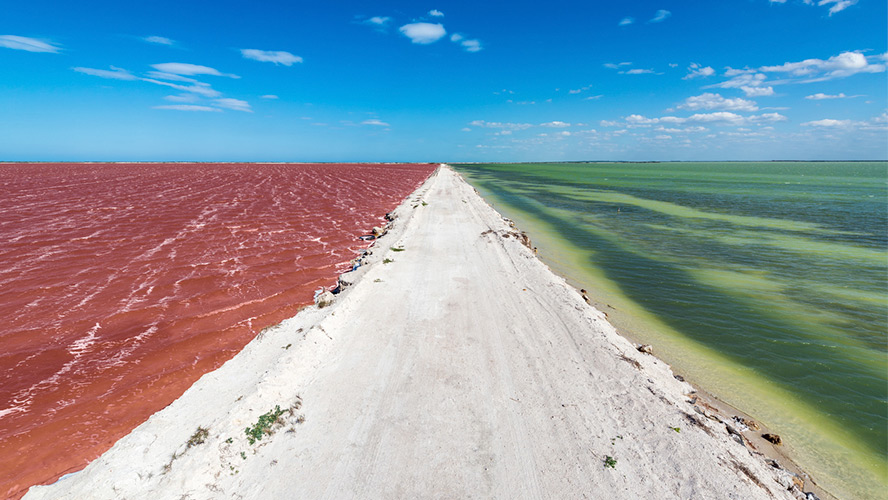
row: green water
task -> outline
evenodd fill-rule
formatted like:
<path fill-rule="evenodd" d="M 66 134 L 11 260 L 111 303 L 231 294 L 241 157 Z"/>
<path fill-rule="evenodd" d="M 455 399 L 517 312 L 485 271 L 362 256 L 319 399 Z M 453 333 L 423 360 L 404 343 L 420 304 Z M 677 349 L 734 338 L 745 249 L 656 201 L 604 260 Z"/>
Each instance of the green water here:
<path fill-rule="evenodd" d="M 753 415 L 783 437 L 797 461 L 826 489 L 841 498 L 883 498 L 888 490 L 888 251 L 888 164 L 881 162 L 766 162 L 754 163 L 548 164 L 467 164 L 454 166 L 500 211 L 528 231 L 546 262 L 587 290 L 627 336 L 648 343 L 680 373 L 722 399 Z"/>

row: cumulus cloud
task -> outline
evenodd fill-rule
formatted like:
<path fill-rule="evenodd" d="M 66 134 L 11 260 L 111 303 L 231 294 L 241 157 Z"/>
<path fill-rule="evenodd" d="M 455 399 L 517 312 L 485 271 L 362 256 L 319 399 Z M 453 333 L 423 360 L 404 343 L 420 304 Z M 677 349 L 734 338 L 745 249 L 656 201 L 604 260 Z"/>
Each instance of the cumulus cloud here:
<path fill-rule="evenodd" d="M 697 110 L 716 110 L 739 111 L 753 112 L 759 110 L 755 102 L 739 98 L 725 98 L 719 94 L 713 93 L 704 93 L 704 94 L 687 98 L 685 102 L 677 107 L 680 109 Z"/>
<path fill-rule="evenodd" d="M 221 98 L 213 100 L 213 104 L 218 107 L 240 111 L 248 112 L 252 113 L 253 112 L 248 102 L 247 101 L 231 98 Z"/>
<path fill-rule="evenodd" d="M 378 119 L 368 119 L 361 122 L 362 125 L 379 126 L 387 127 L 391 125 Z"/>
<path fill-rule="evenodd" d="M 391 17 L 381 16 L 375 16 L 366 20 L 365 23 L 368 24 L 378 26 L 384 26 L 391 21 Z"/>
<path fill-rule="evenodd" d="M 619 74 L 635 75 L 646 74 L 653 74 L 654 72 L 653 70 L 649 69 L 633 69 L 625 71 L 620 71 Z"/>
<path fill-rule="evenodd" d="M 625 26 L 633 24 L 635 21 L 635 19 L 631 17 L 625 17 L 617 24 L 620 26 Z"/>
<path fill-rule="evenodd" d="M 263 99 L 276 100 L 280 98 L 276 95 L 268 94 L 267 95 L 263 95 L 259 97 Z"/>
<path fill-rule="evenodd" d="M 819 120 L 802 123 L 801 126 L 806 126 L 821 127 L 830 128 L 847 127 L 852 125 L 854 123 L 850 120 L 823 119 Z"/>
<path fill-rule="evenodd" d="M 52 43 L 32 38 L 13 35 L 0 35 L 0 47 L 31 52 L 44 53 L 58 53 L 61 49 Z"/>
<path fill-rule="evenodd" d="M 657 23 L 661 22 L 665 20 L 671 16 L 671 11 L 661 9 L 657 11 L 654 17 L 648 22 L 653 23 Z"/>
<path fill-rule="evenodd" d="M 531 124 L 523 123 L 517 123 L 489 122 L 482 120 L 476 120 L 469 123 L 470 127 L 471 126 L 482 128 L 493 128 L 513 130 L 524 130 L 533 126 Z"/>
<path fill-rule="evenodd" d="M 241 77 L 235 75 L 222 73 L 213 68 L 205 66 L 186 63 L 162 63 L 160 64 L 150 65 L 160 72 L 178 75 L 192 76 L 197 75 L 223 76 L 236 79 Z"/>
<path fill-rule="evenodd" d="M 859 52 L 844 52 L 825 60 L 814 58 L 796 62 L 788 62 L 781 65 L 760 67 L 759 72 L 787 73 L 793 76 L 812 77 L 801 82 L 806 83 L 846 77 L 861 73 L 877 73 L 886 71 L 886 65 L 877 63 L 870 63 L 865 55 Z M 878 59 L 878 56 L 873 58 Z"/>
<path fill-rule="evenodd" d="M 461 40 L 460 45 L 468 52 L 477 52 L 483 49 L 482 48 L 480 41 L 476 39 L 468 39 L 466 40 Z"/>
<path fill-rule="evenodd" d="M 442 24 L 436 24 L 421 22 L 417 23 L 411 23 L 400 27 L 399 31 L 410 39 L 414 44 L 430 44 L 436 42 L 446 35 L 446 31 Z"/>
<path fill-rule="evenodd" d="M 110 66 L 110 70 L 97 69 L 82 67 L 77 67 L 71 68 L 76 72 L 108 79 L 125 80 L 136 80 L 139 78 L 127 71 L 127 70 L 113 66 Z"/>
<path fill-rule="evenodd" d="M 634 114 L 623 118 L 629 126 L 650 126 L 656 124 L 670 124 L 679 125 L 689 123 L 701 123 L 734 125 L 738 126 L 747 124 L 762 123 L 771 123 L 781 121 L 785 121 L 786 117 L 777 113 L 768 113 L 757 115 L 744 116 L 728 111 L 719 111 L 710 113 L 700 113 L 685 117 L 667 116 L 656 118 L 649 118 L 642 115 Z"/>
<path fill-rule="evenodd" d="M 182 104 L 180 105 L 166 105 L 154 106 L 154 109 L 170 110 L 189 111 L 216 112 L 220 112 L 223 110 L 216 108 L 207 106 L 195 105 L 188 105 Z"/>
<path fill-rule="evenodd" d="M 428 12 L 429 15 L 433 17 L 443 17 L 444 15 L 444 13 L 436 9 L 433 9 Z"/>
<path fill-rule="evenodd" d="M 160 36 L 148 36 L 141 39 L 144 41 L 155 44 L 171 46 L 176 42 L 168 38 Z"/>
<path fill-rule="evenodd" d="M 572 124 L 560 121 L 551 121 L 553 122 L 542 123 L 539 125 L 543 127 L 558 128 L 564 128 L 572 126 L 570 125 Z"/>
<path fill-rule="evenodd" d="M 688 69 L 689 73 L 682 79 L 690 79 L 700 77 L 706 77 L 711 76 L 716 73 L 713 68 L 708 66 L 704 67 L 697 63 L 692 63 Z"/>
<path fill-rule="evenodd" d="M 290 66 L 296 63 L 303 63 L 303 58 L 284 51 L 269 51 L 254 49 L 241 49 L 241 52 L 244 58 L 264 62 L 271 62 L 275 64 L 280 64 L 286 66 Z"/>
<path fill-rule="evenodd" d="M 624 66 L 628 66 L 632 64 L 631 62 L 621 62 L 619 63 L 604 63 L 603 66 L 612 69 L 618 69 Z"/>
<path fill-rule="evenodd" d="M 773 87 L 768 86 L 760 87 L 744 86 L 740 86 L 740 89 L 744 91 L 745 95 L 748 97 L 759 97 L 770 96 L 774 95 Z"/>

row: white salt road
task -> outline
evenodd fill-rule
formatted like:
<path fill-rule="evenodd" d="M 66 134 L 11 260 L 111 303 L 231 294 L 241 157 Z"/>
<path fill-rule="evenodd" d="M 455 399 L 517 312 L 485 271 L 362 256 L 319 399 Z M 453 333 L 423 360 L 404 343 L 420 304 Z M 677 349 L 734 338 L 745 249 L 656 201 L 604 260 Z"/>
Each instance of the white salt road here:
<path fill-rule="evenodd" d="M 639 353 L 572 289 L 515 239 L 514 230 L 454 172 L 445 166 L 400 207 L 392 230 L 376 244 L 370 263 L 359 270 L 360 278 L 325 309 L 310 308 L 258 338 L 222 368 L 205 376 L 175 403 L 154 416 L 84 470 L 49 487 L 34 487 L 26 498 L 244 498 L 623 498 L 792 498 L 772 468 L 727 433 L 725 426 L 697 414 L 686 396 L 693 388 L 675 379 L 667 365 L 649 355 Z M 286 409 L 299 395 L 303 407 L 281 416 L 285 424 L 251 446 L 243 430 L 276 405 Z M 209 436 L 203 444 L 186 445 L 199 426 L 209 429 Z"/>

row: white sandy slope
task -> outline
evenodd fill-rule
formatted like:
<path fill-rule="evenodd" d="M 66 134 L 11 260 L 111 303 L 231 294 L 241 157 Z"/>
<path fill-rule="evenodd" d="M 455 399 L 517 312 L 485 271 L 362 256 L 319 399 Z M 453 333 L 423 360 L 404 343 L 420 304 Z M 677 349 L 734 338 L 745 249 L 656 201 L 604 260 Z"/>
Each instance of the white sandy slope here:
<path fill-rule="evenodd" d="M 683 498 L 793 498 L 762 458 L 732 438 L 723 425 L 696 413 L 687 395 L 693 388 L 674 378 L 667 364 L 635 350 L 603 317 L 511 235 L 515 231 L 451 169 L 443 167 L 399 209 L 391 232 L 376 243 L 370 263 L 354 274 L 363 274 L 326 309 L 309 308 L 259 337 L 221 368 L 204 376 L 178 400 L 149 419 L 84 470 L 48 486 L 32 488 L 26 498 L 108 499 L 313 498 Z M 283 416 L 285 424 L 250 446 L 244 429 L 277 404 L 286 410 L 300 395 L 303 407 Z M 200 425 L 210 432 L 204 444 L 185 444 Z M 608 456 L 616 460 L 613 468 L 604 466 Z"/>

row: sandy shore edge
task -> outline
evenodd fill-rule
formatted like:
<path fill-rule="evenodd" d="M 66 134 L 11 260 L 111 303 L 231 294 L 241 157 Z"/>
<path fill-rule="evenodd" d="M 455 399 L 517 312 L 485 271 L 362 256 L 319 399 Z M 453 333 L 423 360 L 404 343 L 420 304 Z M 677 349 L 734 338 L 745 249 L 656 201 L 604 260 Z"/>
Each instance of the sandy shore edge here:
<path fill-rule="evenodd" d="M 619 336 L 603 316 L 523 245 L 519 234 L 457 174 L 444 165 L 393 212 L 395 219 L 355 272 L 343 274 L 344 288 L 327 308 L 312 306 L 260 335 L 218 370 L 205 375 L 171 405 L 160 411 L 83 470 L 51 485 L 33 487 L 25 498 L 236 498 L 284 497 L 293 492 L 308 498 L 435 496 L 530 497 L 797 498 L 805 498 L 790 472 L 772 465 L 742 436 L 737 423 L 722 419 L 698 399 L 692 386 L 676 379 L 667 365 Z M 262 432 L 264 419 L 273 433 Z"/>

